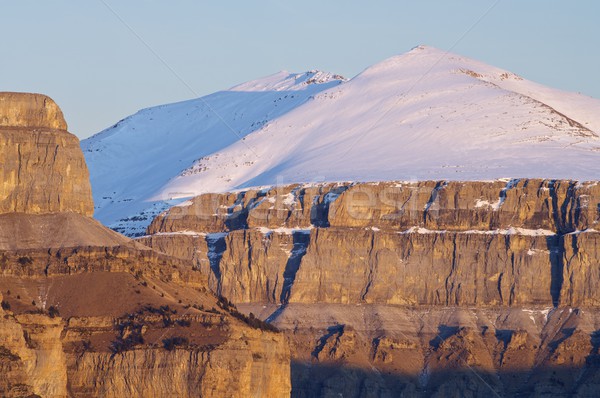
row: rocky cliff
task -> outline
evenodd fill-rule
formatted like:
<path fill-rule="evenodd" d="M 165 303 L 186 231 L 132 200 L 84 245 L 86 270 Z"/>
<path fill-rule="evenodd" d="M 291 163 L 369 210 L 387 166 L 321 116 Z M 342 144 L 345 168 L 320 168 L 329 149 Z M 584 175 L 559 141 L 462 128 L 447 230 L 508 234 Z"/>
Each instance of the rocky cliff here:
<path fill-rule="evenodd" d="M 0 93 L 0 213 L 46 213 L 70 211 L 89 216 L 93 215 L 93 205 L 88 171 L 77 138 L 66 131 L 67 125 L 59 108 L 50 98 L 37 94 L 11 93 Z"/>
<path fill-rule="evenodd" d="M 600 184 L 560 180 L 515 179 L 489 182 L 460 182 L 444 181 L 294 185 L 228 194 L 206 194 L 173 208 L 156 218 L 140 241 L 163 252 L 194 262 L 194 267 L 209 275 L 210 289 L 283 329 L 290 338 L 293 356 L 292 379 L 294 396 L 393 396 L 448 395 L 460 389 L 475 397 L 493 392 L 503 395 L 545 396 L 557 391 L 585 396 L 598 385 L 593 364 L 597 355 L 599 263 Z"/>
<path fill-rule="evenodd" d="M 157 252 L 107 229 L 89 217 L 93 209 L 87 172 L 77 138 L 68 133 L 61 111 L 50 98 L 39 95 L 2 93 L 0 99 L 0 233 L 0 395 L 7 397 L 155 397 L 290 396 L 290 353 L 285 336 L 255 318 L 242 315 L 229 302 L 219 299 L 207 290 L 208 277 L 194 269 L 191 262 Z"/>
<path fill-rule="evenodd" d="M 235 302 L 262 302 L 282 303 L 282 289 L 286 286 L 285 302 L 314 303 L 320 302 L 419 305 L 595 305 L 600 297 L 592 290 L 574 282 L 580 277 L 593 285 L 599 282 L 589 265 L 597 256 L 597 227 L 600 220 L 600 184 L 568 181 L 531 180 L 512 180 L 489 182 L 439 182 L 360 184 L 330 184 L 308 187 L 296 185 L 235 194 L 202 195 L 157 217 L 149 228 L 149 235 L 140 241 L 178 257 L 195 261 L 197 268 L 213 276 L 212 288 Z M 582 267 L 575 277 L 573 267 Z"/>
<path fill-rule="evenodd" d="M 0 92 L 0 127 L 26 128 L 27 130 L 38 129 L 67 130 L 67 125 L 62 112 L 58 106 L 52 99 L 45 95 L 39 94 L 8 92 Z"/>

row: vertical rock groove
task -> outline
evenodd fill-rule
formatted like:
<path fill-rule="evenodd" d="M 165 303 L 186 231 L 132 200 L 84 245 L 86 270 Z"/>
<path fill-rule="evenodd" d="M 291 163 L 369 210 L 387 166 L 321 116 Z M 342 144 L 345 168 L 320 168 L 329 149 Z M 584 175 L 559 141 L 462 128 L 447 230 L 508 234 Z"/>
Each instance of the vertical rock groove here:
<path fill-rule="evenodd" d="M 280 302 L 283 306 L 289 302 L 290 293 L 294 283 L 298 270 L 301 265 L 302 259 L 306 252 L 310 239 L 310 235 L 303 232 L 293 233 L 293 247 L 290 255 L 287 261 L 283 274 L 284 281 L 280 297 Z"/>

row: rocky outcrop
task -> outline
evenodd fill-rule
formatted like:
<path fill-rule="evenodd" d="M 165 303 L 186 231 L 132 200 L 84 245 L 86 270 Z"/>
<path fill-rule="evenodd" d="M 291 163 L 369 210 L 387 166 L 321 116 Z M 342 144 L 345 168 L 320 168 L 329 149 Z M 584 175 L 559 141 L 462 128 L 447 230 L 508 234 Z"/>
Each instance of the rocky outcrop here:
<path fill-rule="evenodd" d="M 564 252 L 562 258 L 559 259 L 557 273 L 558 274 L 557 281 L 562 287 L 560 292 L 561 302 L 576 306 L 589 306 L 596 307 L 600 305 L 600 296 L 598 293 L 598 288 L 600 281 L 600 232 L 577 232 L 568 234 L 563 237 L 564 243 Z"/>
<path fill-rule="evenodd" d="M 593 182 L 582 182 L 563 180 L 513 179 L 504 181 L 480 182 L 437 181 L 411 182 L 351 183 L 304 185 L 292 185 L 234 193 L 201 195 L 158 216 L 148 228 L 148 234 L 186 231 L 219 232 L 258 227 L 274 229 L 281 227 L 293 228 L 322 227 L 364 228 L 369 227 L 402 231 L 416 226 L 433 230 L 461 231 L 506 229 L 510 228 L 545 229 L 563 233 L 593 228 L 600 223 L 600 184 Z"/>
<path fill-rule="evenodd" d="M 45 95 L 28 93 L 4 92 L 0 92 L 0 127 L 10 127 L 32 129 L 46 129 L 67 130 L 67 125 L 62 112 L 58 106 L 52 99 Z"/>
<path fill-rule="evenodd" d="M 93 219 L 71 212 L 62 212 L 60 213 L 32 214 L 14 213 L 0 214 L 0 250 L 17 250 L 46 248 L 77 247 L 85 246 L 108 247 L 124 245 L 131 245 L 131 240 L 113 231 L 109 230 Z"/>
<path fill-rule="evenodd" d="M 583 182 L 559 180 L 514 179 L 506 181 L 480 182 L 434 181 L 406 183 L 355 184 L 343 193 L 331 206 L 328 219 L 331 226 L 344 227 L 371 227 L 397 229 L 405 229 L 415 226 L 435 230 L 463 231 L 504 229 L 508 228 L 547 229 L 562 233 L 595 227 L 599 222 L 600 185 L 594 182 Z"/>
<path fill-rule="evenodd" d="M 8 378 L 3 378 L 4 385 L 1 390 L 3 395 L 14 396 L 26 396 L 34 393 L 40 396 L 67 397 L 67 387 L 64 382 L 66 378 L 66 362 L 60 339 L 62 328 L 58 319 L 34 314 L 25 314 L 17 317 L 5 316 L 0 329 L 0 349 L 3 353 L 3 360 L 11 371 Z"/>
<path fill-rule="evenodd" d="M 479 306 L 516 305 L 552 305 L 551 253 L 557 245 L 555 236 L 531 236 L 518 234 L 482 233 L 464 233 L 448 232 L 441 234 L 428 232 L 396 233 L 361 229 L 349 234 L 347 229 L 330 228 L 314 230 L 306 254 L 296 275 L 290 298 L 290 302 L 311 303 L 325 302 L 332 303 L 357 304 L 363 303 L 405 305 L 475 305 Z M 335 257 L 336 267 L 330 266 Z"/>
<path fill-rule="evenodd" d="M 309 230 L 298 230 L 293 233 L 248 229 L 233 231 L 227 234 L 218 233 L 208 234 L 182 234 L 172 233 L 152 235 L 137 240 L 161 252 L 186 260 L 191 260 L 195 268 L 208 277 L 208 283 L 211 290 L 237 303 L 254 302 L 280 303 L 289 301 L 292 286 L 302 258 L 305 253 L 310 239 Z"/>
<path fill-rule="evenodd" d="M 437 233 L 417 229 L 405 232 L 336 228 L 285 231 L 253 229 L 234 231 L 222 236 L 211 235 L 197 236 L 170 234 L 152 236 L 140 240 L 157 249 L 195 262 L 196 267 L 209 276 L 211 289 L 237 303 L 253 302 L 284 303 L 320 303 L 418 305 L 550 305 L 560 296 L 559 275 L 563 241 L 556 235 L 531 235 L 506 232 L 474 233 L 452 232 Z M 587 300 L 596 297 L 595 290 L 580 290 Z M 564 304 L 577 303 L 562 294 Z"/>
<path fill-rule="evenodd" d="M 66 131 L 66 124 L 59 108 L 49 97 L 35 94 L 9 93 L 0 93 L 0 203 L 0 214 L 13 212 L 39 214 L 70 211 L 89 216 L 93 215 L 93 203 L 89 181 L 89 174 L 77 138 Z"/>
<path fill-rule="evenodd" d="M 208 278 L 188 261 L 160 253 L 107 229 L 89 217 L 93 209 L 87 172 L 77 138 L 68 133 L 60 109 L 47 96 L 5 93 L 0 95 L 0 264 L 0 396 L 7 397 L 120 397 L 126 396 L 179 397 L 260 397 L 264 396 L 283 397 L 290 395 L 290 355 L 285 336 L 255 318 L 242 315 L 228 302 L 217 298 L 208 289 Z"/>
<path fill-rule="evenodd" d="M 250 190 L 238 193 L 214 194 L 206 194 L 200 195 L 185 203 L 171 208 L 166 212 L 156 217 L 148 228 L 148 235 L 160 233 L 187 231 L 200 231 L 206 233 L 221 232 L 254 227 L 277 228 L 281 227 L 298 228 L 308 227 L 312 225 L 321 226 L 328 226 L 329 204 L 348 188 L 349 184 L 339 184 L 301 185 L 296 184 L 260 190 Z"/>
<path fill-rule="evenodd" d="M 507 396 L 586 396 L 598 386 L 597 358 L 598 346 L 596 340 L 598 315 L 596 311 L 567 308 L 519 308 L 411 307 L 371 305 L 367 304 L 359 306 L 311 304 L 288 304 L 272 322 L 289 334 L 294 358 L 292 368 L 293 396 L 333 396 L 337 394 L 363 396 L 451 396 L 457 392 L 471 391 L 472 396 L 492 395 Z M 259 307 L 249 305 L 245 311 L 260 311 Z"/>
<path fill-rule="evenodd" d="M 285 339 L 281 336 L 273 336 L 266 338 L 258 332 L 251 333 L 246 331 L 238 334 L 232 334 L 224 343 L 214 347 L 169 350 L 150 348 L 128 351 L 116 360 L 111 357 L 111 353 L 94 352 L 84 353 L 81 357 L 72 359 L 71 378 L 71 387 L 75 396 L 101 396 L 120 397 L 130 395 L 138 396 L 219 397 L 227 396 L 254 397 L 272 396 L 279 397 L 289 396 L 290 387 L 289 376 L 285 371 L 290 355 L 284 355 L 288 350 Z M 248 346 L 254 347 L 252 351 L 248 350 Z"/>
<path fill-rule="evenodd" d="M 469 391 L 472 396 L 496 395 L 503 396 L 584 396 L 597 387 L 597 368 L 593 364 L 597 356 L 596 335 L 597 312 L 566 308 L 542 308 L 412 307 L 363 304 L 359 306 L 311 304 L 288 304 L 272 323 L 288 333 L 294 356 L 292 368 L 293 388 L 292 395 L 297 397 L 346 395 L 365 396 L 390 396 L 441 397 Z M 249 306 L 245 311 L 259 311 L 258 306 Z"/>
<path fill-rule="evenodd" d="M 121 317 L 98 316 L 62 318 L 54 315 L 25 313 L 5 312 L 0 333 L 0 365 L 4 370 L 0 388 L 3 396 L 14 397 L 34 394 L 44 397 L 85 397 L 89 396 L 120 397 L 125 395 L 167 397 L 175 395 L 184 397 L 261 396 L 289 397 L 289 349 L 284 335 L 265 332 L 245 326 L 219 310 L 210 312 L 194 309 L 179 313 L 175 307 L 146 307 L 146 313 L 138 312 Z"/>
<path fill-rule="evenodd" d="M 81 333 L 80 325 L 68 325 L 66 330 L 73 345 L 81 347 L 81 341 L 87 341 L 90 348 L 79 349 L 77 354 L 69 358 L 69 381 L 74 396 L 105 396 L 116 397 L 128 395 L 141 396 L 174 396 L 191 397 L 198 396 L 219 397 L 227 395 L 242 396 L 285 396 L 289 394 L 289 377 L 284 370 L 289 359 L 285 338 L 280 335 L 266 336 L 258 330 L 242 330 L 224 319 L 223 315 L 200 316 L 188 314 L 176 321 L 175 328 L 161 332 L 158 341 L 161 348 L 153 347 L 152 341 L 156 341 L 152 320 L 136 319 L 142 326 L 143 339 L 149 342 L 115 356 L 114 352 L 103 350 L 96 343 L 101 337 L 100 331 L 91 340 Z M 186 336 L 182 343 L 166 350 L 161 347 L 168 341 L 176 342 Z M 248 350 L 249 345 L 254 350 Z"/>

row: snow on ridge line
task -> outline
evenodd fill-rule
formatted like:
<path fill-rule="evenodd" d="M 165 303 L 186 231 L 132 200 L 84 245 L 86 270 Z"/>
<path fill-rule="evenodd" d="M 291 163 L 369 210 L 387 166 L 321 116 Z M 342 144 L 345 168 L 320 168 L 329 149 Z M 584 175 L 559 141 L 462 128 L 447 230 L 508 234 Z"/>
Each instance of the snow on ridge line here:
<path fill-rule="evenodd" d="M 233 86 L 227 91 L 296 91 L 305 89 L 308 85 L 335 82 L 342 83 L 349 80 L 340 75 L 317 70 L 312 70 L 301 73 L 297 73 L 289 72 L 284 70 L 268 76 Z"/>
<path fill-rule="evenodd" d="M 598 233 L 599 231 L 593 228 L 586 228 L 588 229 L 580 230 L 578 229 L 572 232 L 567 234 L 568 235 L 577 235 L 585 233 Z"/>
<path fill-rule="evenodd" d="M 266 227 L 256 227 L 255 229 L 259 231 L 264 235 L 267 235 L 271 233 L 276 233 L 290 235 L 297 233 L 309 234 L 312 229 L 314 229 L 314 225 L 310 225 L 309 227 L 303 228 L 298 228 L 280 227 L 274 229 Z"/>
<path fill-rule="evenodd" d="M 561 116 L 576 123 L 596 136 L 600 133 L 600 114 L 596 111 L 600 106 L 600 99 L 595 98 L 580 94 L 547 87 L 543 85 L 526 79 L 510 71 L 490 65 L 471 58 L 426 45 L 418 45 L 406 53 L 393 56 L 367 68 L 353 79 L 395 69 L 408 63 L 421 64 L 428 72 L 421 77 L 445 68 L 453 74 L 469 76 L 474 79 L 495 86 L 500 89 L 517 94 L 538 102 L 557 112 L 555 116 Z M 596 110 L 590 109 L 590 104 L 595 104 Z"/>
<path fill-rule="evenodd" d="M 227 90 L 218 92 L 199 98 L 143 109 L 123 119 L 114 125 L 81 142 L 93 188 L 96 218 L 106 225 L 126 231 L 130 219 L 144 217 L 151 205 L 147 202 L 163 202 L 167 199 L 192 197 L 202 192 L 185 189 L 171 189 L 157 201 L 152 199 L 155 193 L 175 178 L 201 160 L 209 157 L 251 133 L 260 129 L 275 119 L 307 101 L 314 95 L 339 84 L 342 80 L 334 80 L 339 76 L 322 72 L 313 72 L 306 74 L 298 74 L 296 90 L 243 92 Z M 136 234 L 144 229 L 144 224 L 134 228 Z"/>
<path fill-rule="evenodd" d="M 543 236 L 553 236 L 557 234 L 553 231 L 544 229 L 531 229 L 510 227 L 505 229 L 485 230 L 452 231 L 444 230 L 433 230 L 416 226 L 403 231 L 395 231 L 399 234 L 412 234 L 414 233 L 421 234 L 451 233 L 462 234 L 506 235 Z M 276 228 L 262 227 L 258 227 L 252 228 L 264 234 L 276 233 L 285 234 L 304 233 L 308 234 L 312 230 L 316 228 L 313 224 L 307 227 L 280 227 Z M 214 237 L 213 235 L 221 237 L 227 235 L 228 232 L 210 233 L 186 230 L 181 231 L 167 232 L 158 232 L 152 235 L 146 235 L 141 237 L 158 236 L 174 236 L 181 235 Z M 582 231 L 576 231 L 570 234 L 575 234 L 589 232 L 599 232 L 593 229 L 589 229 Z M 376 232 L 382 231 L 380 228 L 373 226 L 364 229 Z M 383 229 L 384 232 L 390 231 L 387 229 Z"/>
<path fill-rule="evenodd" d="M 448 233 L 467 234 L 503 235 L 513 235 L 536 236 L 552 236 L 556 235 L 556 232 L 544 229 L 531 229 L 510 227 L 505 229 L 485 230 L 450 231 L 446 230 L 432 230 L 422 227 L 414 226 L 406 230 L 397 232 L 400 234 L 410 234 L 414 233 L 423 234 Z"/>
<path fill-rule="evenodd" d="M 152 235 L 146 235 L 142 236 L 142 238 L 146 237 L 155 236 L 180 236 L 182 235 L 198 237 L 203 236 L 207 236 L 207 232 L 202 232 L 187 230 L 182 230 L 182 231 L 160 232 L 158 232 Z"/>
<path fill-rule="evenodd" d="M 364 130 L 372 131 L 373 123 L 357 128 L 374 112 L 382 111 L 386 117 L 397 112 L 388 113 L 385 105 L 373 111 L 359 112 L 356 116 L 358 120 L 348 120 L 348 126 L 344 125 L 344 120 L 351 117 L 351 109 L 364 106 L 356 102 L 355 94 L 350 96 L 348 92 L 360 91 L 364 95 L 364 103 L 369 104 L 369 96 L 374 95 L 379 101 L 381 96 L 387 97 L 386 101 L 391 101 L 391 105 L 395 105 L 402 101 L 405 90 L 398 86 L 397 74 L 402 76 L 401 72 L 418 75 L 422 69 L 440 56 L 440 50 L 427 49 L 419 57 L 407 54 L 395 57 L 376 65 L 355 77 L 341 87 L 345 94 L 340 99 L 350 100 L 351 105 L 345 104 L 338 109 L 334 106 L 331 112 L 324 111 L 322 106 L 334 105 L 339 101 L 329 101 L 330 96 L 336 99 L 335 89 L 325 91 L 321 100 L 307 103 L 279 119 L 280 125 L 294 128 L 294 136 L 305 137 L 298 140 L 304 143 L 314 142 L 314 152 L 306 145 L 299 145 L 287 139 L 286 128 L 276 127 L 263 130 L 248 137 L 247 143 L 259 149 L 259 159 L 254 159 L 248 168 L 242 166 L 240 159 L 247 158 L 247 149 L 241 145 L 233 145 L 220 154 L 222 158 L 206 163 L 204 172 L 185 181 L 176 181 L 168 188 L 186 186 L 193 190 L 209 186 L 208 182 L 212 183 L 222 179 L 220 186 L 226 190 L 241 186 L 261 185 L 278 172 L 287 180 L 295 182 L 304 182 L 312 175 L 322 175 L 328 181 L 348 179 L 349 175 L 340 175 L 333 170 L 345 170 L 343 174 L 355 174 L 351 177 L 362 179 L 366 167 L 378 168 L 382 160 L 399 153 L 388 153 L 386 145 L 367 146 L 358 156 L 344 156 L 353 148 L 343 144 L 359 141 L 354 136 Z M 488 107 L 494 109 L 498 115 L 492 113 L 493 120 L 499 120 L 498 132 L 492 132 L 495 137 L 508 136 L 501 145 L 521 143 L 523 148 L 522 155 L 516 156 L 525 160 L 529 158 L 531 153 L 528 143 L 551 146 L 550 150 L 557 151 L 563 141 L 574 141 L 569 135 L 567 123 L 559 120 L 554 127 L 550 123 L 556 116 L 553 112 L 534 103 L 522 103 L 527 100 L 514 92 L 497 87 L 475 78 L 471 79 L 479 83 L 472 88 L 473 83 L 461 77 L 456 77 L 454 72 L 457 65 L 473 63 L 474 68 L 482 72 L 503 75 L 505 71 L 453 55 L 447 55 L 447 62 L 436 66 L 430 79 L 421 86 L 409 91 L 415 98 L 439 97 L 440 92 L 447 96 L 466 96 L 460 90 L 474 90 L 476 96 L 464 103 L 465 109 L 458 103 L 458 110 L 470 115 L 477 104 L 481 103 L 479 96 L 483 95 L 483 100 L 490 102 Z M 442 178 L 451 179 L 448 174 L 455 170 L 460 173 L 464 167 L 477 177 L 469 176 L 469 180 L 482 179 L 476 174 L 495 172 L 495 166 L 488 171 L 485 169 L 491 160 L 489 156 L 484 157 L 473 148 L 473 156 L 478 156 L 477 162 L 468 161 L 476 165 L 456 165 L 450 171 L 430 165 L 425 165 Z M 468 148 L 474 144 L 490 146 L 485 137 L 469 137 L 470 134 L 495 128 L 495 124 L 477 117 L 482 126 L 470 122 L 473 132 L 464 134 L 468 140 L 465 144 L 455 146 Z M 313 120 L 316 111 L 318 120 L 320 111 L 341 122 L 335 123 L 335 130 L 329 134 L 320 127 L 312 127 L 310 122 L 306 128 L 307 120 Z M 536 171 L 531 177 L 542 177 L 546 174 L 550 175 L 554 173 L 546 167 L 542 168 L 532 160 L 528 162 L 520 162 L 519 170 Z M 443 126 L 429 126 L 430 129 L 439 129 L 448 123 L 448 118 L 442 114 L 438 122 L 428 110 L 426 120 Z M 398 107 L 398 120 L 415 117 L 411 114 L 404 115 L 406 107 Z M 462 162 L 469 158 L 469 154 L 456 154 L 457 158 L 446 164 Z M 429 109 L 435 109 L 443 104 L 433 101 L 425 100 L 424 106 L 429 105 Z M 353 133 L 348 137 L 340 137 L 336 140 L 332 141 L 326 137 L 332 134 L 343 135 Z M 364 85 L 375 86 L 376 93 L 365 94 Z M 464 126 L 463 118 L 454 116 L 450 121 Z M 374 156 L 374 162 L 365 163 L 370 152 L 381 156 Z M 530 107 L 540 115 L 532 116 L 532 112 L 526 113 L 524 105 Z M 319 158 L 320 162 L 306 162 L 310 156 Z M 389 179 L 381 167 L 379 172 L 383 179 Z M 505 163 L 496 160 L 500 168 L 508 167 Z M 372 117 L 376 118 L 379 124 L 387 124 L 373 114 Z M 278 134 L 279 139 L 273 139 L 273 128 Z M 369 141 L 363 140 L 358 148 L 364 147 Z M 422 169 L 417 162 L 410 162 L 417 169 Z M 441 83 L 431 89 L 432 81 Z M 514 110 L 520 109 L 521 114 L 515 116 Z M 397 129 L 386 129 L 385 135 Z M 418 134 L 421 140 L 429 134 Z M 402 84 L 409 84 L 408 90 L 413 86 L 401 79 Z M 320 140 L 325 140 L 328 145 L 321 145 Z M 556 156 L 548 152 L 547 158 Z M 410 169 L 402 168 L 407 173 L 411 173 Z M 416 110 L 420 119 L 422 111 Z M 519 84 L 529 84 L 526 80 Z M 483 114 L 489 113 L 485 107 Z M 330 150 L 321 150 L 324 148 L 333 148 Z M 331 124 L 328 119 L 324 123 Z M 448 154 L 440 154 L 441 158 Z M 349 87 L 356 87 L 355 91 Z M 402 136 L 398 132 L 395 136 Z M 323 152 L 320 156 L 317 151 Z M 371 140 L 374 144 L 379 142 Z M 537 122 L 537 117 L 542 118 Z M 458 126 L 452 126 L 451 130 Z M 390 136 L 390 140 L 396 139 Z M 285 144 L 288 140 L 290 145 Z"/>

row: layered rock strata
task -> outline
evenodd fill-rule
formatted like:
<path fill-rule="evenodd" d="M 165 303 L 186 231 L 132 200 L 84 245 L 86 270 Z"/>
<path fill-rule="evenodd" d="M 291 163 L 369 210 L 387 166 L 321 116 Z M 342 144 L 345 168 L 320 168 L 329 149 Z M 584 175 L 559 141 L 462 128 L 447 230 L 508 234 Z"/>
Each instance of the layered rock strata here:
<path fill-rule="evenodd" d="M 93 208 L 87 170 L 77 138 L 68 132 L 60 109 L 46 96 L 14 93 L 0 93 L 0 269 L 0 395 L 4 397 L 180 397 L 265 396 L 284 397 L 290 394 L 290 355 L 286 337 L 254 318 L 244 317 L 228 302 L 219 299 L 209 292 L 207 276 L 193 269 L 191 262 L 160 253 L 109 230 L 90 218 Z"/>
<path fill-rule="evenodd" d="M 154 220 L 142 242 L 172 255 L 194 261 L 197 268 L 210 275 L 212 289 L 236 302 L 261 302 L 282 303 L 282 289 L 287 286 L 286 302 L 371 303 L 409 305 L 596 305 L 600 296 L 580 281 L 595 285 L 599 282 L 592 266 L 597 258 L 597 228 L 600 218 L 600 184 L 568 181 L 531 180 L 513 180 L 506 182 L 439 182 L 360 184 L 328 184 L 310 187 L 296 185 L 232 194 L 201 195 L 185 205 L 174 207 Z"/>
<path fill-rule="evenodd" d="M 597 357 L 599 262 L 600 187 L 597 183 L 555 180 L 515 179 L 489 182 L 459 182 L 443 181 L 294 185 L 227 194 L 204 194 L 157 217 L 140 241 L 160 251 L 193 261 L 195 268 L 209 275 L 210 289 L 285 330 L 292 342 L 292 396 L 335 396 L 340 393 L 358 396 L 447 396 L 460 389 L 474 396 L 490 394 L 490 388 L 501 395 L 543 396 L 559 390 L 584 396 L 598 385 L 592 365 Z"/>
<path fill-rule="evenodd" d="M 67 125 L 59 108 L 49 97 L 37 94 L 13 93 L 0 93 L 0 214 L 14 212 L 37 214 L 70 211 L 89 216 L 93 215 L 93 204 L 89 179 L 89 175 L 77 137 L 66 131 Z"/>

